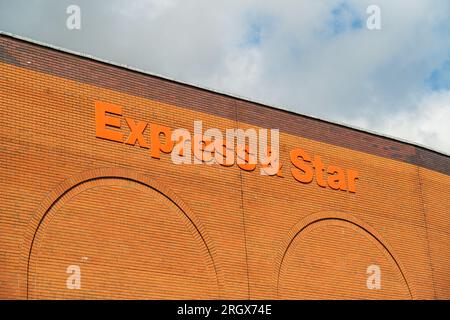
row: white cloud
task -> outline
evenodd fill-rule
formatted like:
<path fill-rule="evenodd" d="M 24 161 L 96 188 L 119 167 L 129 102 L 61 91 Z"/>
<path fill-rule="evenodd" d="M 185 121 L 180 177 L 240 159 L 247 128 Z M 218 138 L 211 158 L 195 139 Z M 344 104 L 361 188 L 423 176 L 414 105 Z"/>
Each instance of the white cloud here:
<path fill-rule="evenodd" d="M 450 0 L 280 0 L 276 1 L 246 0 L 209 1 L 205 0 L 180 1 L 144 0 L 129 2 L 113 0 L 107 2 L 80 0 L 76 1 L 82 9 L 83 29 L 77 33 L 67 31 L 65 27 L 65 7 L 73 1 L 12 1 L 0 0 L 0 29 L 26 36 L 175 78 L 218 90 L 232 93 L 296 111 L 346 123 L 359 123 L 365 128 L 391 134 L 443 150 L 448 150 L 448 128 L 442 124 L 442 118 L 435 118 L 423 111 L 423 105 L 438 107 L 439 103 L 436 97 L 444 94 L 431 93 L 426 81 L 433 71 L 443 66 L 450 56 Z M 366 7 L 376 3 L 381 8 L 382 28 L 379 32 L 366 30 Z M 416 130 L 408 129 L 407 123 L 414 121 Z"/>
<path fill-rule="evenodd" d="M 176 5 L 176 0 L 142 0 L 140 1 L 129 1 L 125 6 L 123 3 L 115 2 L 111 2 L 111 6 L 110 9 L 128 17 L 134 19 L 143 17 L 151 20 L 161 16 Z"/>
<path fill-rule="evenodd" d="M 242 50 L 236 50 L 229 52 L 222 63 L 223 65 L 222 70 L 220 74 L 213 74 L 210 79 L 208 86 L 214 88 L 221 88 L 230 92 L 239 92 L 249 90 L 253 90 L 259 86 L 262 74 L 262 59 L 260 50 L 256 48 L 247 48 Z"/>
<path fill-rule="evenodd" d="M 393 136 L 402 138 L 419 143 L 432 148 L 442 150 L 450 155 L 450 91 L 443 91 L 441 92 L 435 92 L 423 97 L 418 104 L 415 111 L 404 111 L 386 119 L 384 124 L 377 129 Z"/>

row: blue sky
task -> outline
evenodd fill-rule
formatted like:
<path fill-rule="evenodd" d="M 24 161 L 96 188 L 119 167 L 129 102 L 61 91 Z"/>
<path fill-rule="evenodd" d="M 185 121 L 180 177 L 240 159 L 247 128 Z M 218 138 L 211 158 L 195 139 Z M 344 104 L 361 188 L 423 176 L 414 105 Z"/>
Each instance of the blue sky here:
<path fill-rule="evenodd" d="M 176 79 L 260 101 L 282 108 L 360 127 L 407 140 L 450 153 L 450 20 L 450 0 L 281 0 L 275 1 L 247 0 L 208 1 L 204 0 L 138 0 L 134 1 L 42 0 L 0 0 L 0 29 L 17 34 L 139 68 Z M 81 8 L 81 30 L 69 30 L 64 26 L 67 18 L 66 9 L 72 3 Z M 381 11 L 381 30 L 369 30 L 365 24 L 369 16 L 366 11 L 368 5 L 377 5 Z"/>
<path fill-rule="evenodd" d="M 431 73 L 427 79 L 427 83 L 432 91 L 443 91 L 450 90 L 450 56 L 449 54 L 449 59 L 445 61 L 444 61 L 442 65 L 435 69 L 433 69 Z"/>
<path fill-rule="evenodd" d="M 354 30 L 362 29 L 364 24 L 365 18 L 362 14 L 362 12 L 359 12 L 347 2 L 343 1 L 331 8 L 331 16 L 329 29 L 331 29 L 334 35 L 336 35 Z"/>

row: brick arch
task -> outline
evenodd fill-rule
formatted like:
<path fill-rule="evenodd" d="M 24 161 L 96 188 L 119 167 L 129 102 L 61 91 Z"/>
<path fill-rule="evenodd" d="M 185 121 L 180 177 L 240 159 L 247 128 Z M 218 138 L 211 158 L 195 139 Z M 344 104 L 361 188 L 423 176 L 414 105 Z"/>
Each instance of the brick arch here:
<path fill-rule="evenodd" d="M 50 211 L 60 209 L 70 198 L 69 193 L 74 192 L 74 196 L 97 185 L 102 185 L 103 181 L 113 179 L 127 181 L 138 185 L 143 188 L 148 188 L 156 192 L 165 198 L 167 202 L 179 209 L 190 222 L 189 229 L 196 234 L 205 247 L 210 259 L 210 266 L 214 272 L 219 296 L 223 281 L 219 273 L 215 261 L 215 251 L 212 243 L 200 221 L 185 202 L 172 191 L 163 184 L 133 170 L 122 168 L 101 168 L 83 172 L 66 180 L 50 193 L 39 206 L 36 211 L 27 227 L 24 239 L 21 245 L 20 269 L 18 282 L 20 295 L 28 300 L 29 296 L 29 281 L 30 261 L 33 248 L 35 244 L 36 237 L 40 229 L 45 223 Z"/>
<path fill-rule="evenodd" d="M 407 276 L 406 271 L 402 264 L 393 252 L 392 248 L 382 237 L 378 231 L 365 222 L 347 213 L 335 211 L 321 211 L 309 215 L 293 226 L 284 239 L 275 259 L 275 268 L 273 278 L 273 283 L 275 296 L 279 298 L 280 275 L 286 255 L 295 239 L 305 231 L 305 229 L 319 223 L 327 221 L 338 221 L 346 223 L 353 228 L 357 228 L 369 241 L 376 245 L 387 258 L 393 261 L 396 267 L 400 273 L 404 282 L 406 285 L 410 298 L 414 299 L 415 295 Z"/>

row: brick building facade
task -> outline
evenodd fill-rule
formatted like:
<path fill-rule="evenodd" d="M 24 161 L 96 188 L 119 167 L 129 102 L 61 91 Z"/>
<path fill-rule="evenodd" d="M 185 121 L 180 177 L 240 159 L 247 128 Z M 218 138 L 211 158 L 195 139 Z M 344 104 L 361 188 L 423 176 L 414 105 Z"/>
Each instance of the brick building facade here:
<path fill-rule="evenodd" d="M 411 144 L 162 78 L 4 34 L 0 38 L 0 299 L 94 299 L 99 298 L 190 299 L 450 299 L 450 158 L 446 155 Z M 121 114 L 108 114 L 119 122 L 120 128 L 108 128 L 126 138 L 131 134 L 126 118 L 147 123 L 142 136 L 147 139 L 153 125 L 192 130 L 194 121 L 202 120 L 204 128 L 279 128 L 282 170 L 278 176 L 261 176 L 257 170 L 242 170 L 238 165 L 175 165 L 169 153 L 162 152 L 159 159 L 150 155 L 149 146 L 139 140 L 129 143 L 100 139 L 96 133 L 95 103 L 99 101 L 121 107 Z M 317 181 L 301 182 L 294 178 L 295 172 L 302 173 L 292 160 L 291 151 L 299 148 L 312 157 L 319 155 L 324 164 L 350 168 L 359 174 L 355 190 L 346 189 L 336 190 Z M 369 266 L 379 266 L 379 288 L 368 289 Z M 80 287 L 70 289 L 68 282 L 76 268 Z"/>

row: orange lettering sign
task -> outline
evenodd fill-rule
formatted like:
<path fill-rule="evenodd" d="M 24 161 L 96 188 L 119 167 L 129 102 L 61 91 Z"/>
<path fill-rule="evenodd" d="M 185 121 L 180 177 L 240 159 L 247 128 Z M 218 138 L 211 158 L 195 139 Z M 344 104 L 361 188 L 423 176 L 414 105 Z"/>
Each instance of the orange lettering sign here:
<path fill-rule="evenodd" d="M 194 134 L 193 141 L 189 131 L 182 129 L 173 130 L 169 127 L 125 117 L 125 121 L 130 131 L 128 137 L 124 141 L 124 134 L 120 131 L 121 127 L 122 107 L 114 104 L 96 101 L 95 106 L 96 137 L 104 139 L 123 143 L 134 146 L 138 143 L 139 147 L 148 149 L 151 157 L 157 159 L 161 159 L 161 153 L 171 153 L 172 161 L 177 164 L 187 164 L 191 163 L 189 152 L 194 156 L 194 164 L 219 164 L 226 167 L 231 167 L 236 164 L 241 170 L 250 172 L 255 170 L 257 166 L 256 159 L 256 150 L 250 154 L 250 145 L 240 144 L 228 146 L 221 140 L 213 141 L 201 132 Z M 297 148 L 290 151 L 291 173 L 294 179 L 303 184 L 310 184 L 314 180 L 320 188 L 344 191 L 356 194 L 356 182 L 359 178 L 358 171 L 351 169 L 345 169 L 337 165 L 324 163 L 321 156 L 316 154 L 312 156 L 303 149 Z M 267 157 L 260 156 L 260 165 L 262 169 L 267 168 L 269 164 L 270 148 L 263 148 L 261 152 L 267 151 Z M 274 158 L 279 172 L 274 176 L 282 177 L 282 164 L 279 160 Z M 177 156 L 185 156 L 186 152 L 188 156 L 180 160 Z M 146 139 L 146 131 L 149 131 L 149 140 Z M 220 136 L 220 130 L 214 129 L 218 133 L 214 136 Z"/>

